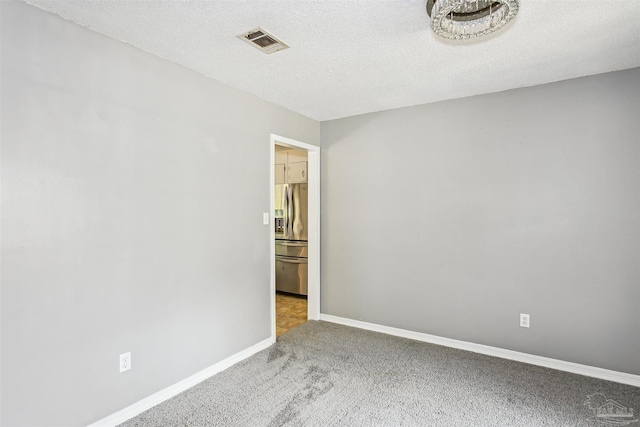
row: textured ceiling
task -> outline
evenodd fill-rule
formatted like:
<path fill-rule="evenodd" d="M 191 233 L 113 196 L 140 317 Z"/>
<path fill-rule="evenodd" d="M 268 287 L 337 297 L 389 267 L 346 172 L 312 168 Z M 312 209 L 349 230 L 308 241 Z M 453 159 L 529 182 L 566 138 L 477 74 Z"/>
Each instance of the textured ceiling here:
<path fill-rule="evenodd" d="M 424 0 L 27 0 L 32 4 L 106 35 L 125 42 L 267 100 L 317 120 L 325 120 L 544 83 L 640 66 L 640 0 L 521 0 L 520 14 L 505 29 L 480 41 L 456 43 L 441 40 L 430 31 Z M 267 55 L 235 37 L 258 26 L 263 28 L 290 45 L 290 49 Z"/>

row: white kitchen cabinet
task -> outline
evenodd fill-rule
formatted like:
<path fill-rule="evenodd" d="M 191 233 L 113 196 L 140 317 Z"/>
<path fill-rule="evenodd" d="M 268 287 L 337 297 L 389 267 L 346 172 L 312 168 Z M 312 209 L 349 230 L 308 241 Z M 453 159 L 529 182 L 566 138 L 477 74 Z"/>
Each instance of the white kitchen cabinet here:
<path fill-rule="evenodd" d="M 275 175 L 275 185 L 283 184 L 308 182 L 308 156 L 307 152 L 303 150 L 292 149 L 284 150 L 280 149 L 275 152 L 275 163 L 274 167 Z"/>
<path fill-rule="evenodd" d="M 282 185 L 275 185 L 274 190 L 274 200 L 275 218 L 281 218 L 283 214 L 282 211 L 284 208 L 283 204 L 284 186 Z"/>
<path fill-rule="evenodd" d="M 280 150 L 275 152 L 275 159 L 274 164 L 286 164 L 288 160 L 288 152 L 284 150 Z"/>
<path fill-rule="evenodd" d="M 308 181 L 307 164 L 309 164 L 305 161 L 301 162 L 297 162 L 289 163 L 288 183 L 300 183 Z"/>
<path fill-rule="evenodd" d="M 275 169 L 275 184 L 285 184 L 286 182 L 286 165 L 284 164 L 275 164 L 274 171 Z"/>

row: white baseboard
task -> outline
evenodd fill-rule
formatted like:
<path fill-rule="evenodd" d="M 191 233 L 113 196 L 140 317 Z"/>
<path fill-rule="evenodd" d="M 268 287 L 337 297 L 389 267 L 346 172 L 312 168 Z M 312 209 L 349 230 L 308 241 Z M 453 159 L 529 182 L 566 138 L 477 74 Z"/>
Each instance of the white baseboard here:
<path fill-rule="evenodd" d="M 146 398 L 139 401 L 123 409 L 88 426 L 89 427 L 109 427 L 116 426 L 153 407 L 171 398 L 195 385 L 270 346 L 275 342 L 275 338 L 270 337 L 211 366 L 173 385 L 163 389 Z"/>
<path fill-rule="evenodd" d="M 625 373 L 544 357 L 519 352 L 500 348 L 451 339 L 433 335 L 380 325 L 321 313 L 320 320 L 401 337 L 434 344 L 473 352 L 540 366 L 587 376 L 634 386 L 640 387 L 640 375 L 636 375 Z"/>

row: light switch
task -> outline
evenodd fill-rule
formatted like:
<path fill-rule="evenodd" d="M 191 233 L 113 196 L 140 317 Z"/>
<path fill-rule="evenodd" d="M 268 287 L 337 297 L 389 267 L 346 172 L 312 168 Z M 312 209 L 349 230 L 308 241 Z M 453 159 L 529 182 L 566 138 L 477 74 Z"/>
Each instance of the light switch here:
<path fill-rule="evenodd" d="M 270 221 L 269 217 L 269 213 L 263 213 L 263 223 L 264 225 L 268 225 Z"/>

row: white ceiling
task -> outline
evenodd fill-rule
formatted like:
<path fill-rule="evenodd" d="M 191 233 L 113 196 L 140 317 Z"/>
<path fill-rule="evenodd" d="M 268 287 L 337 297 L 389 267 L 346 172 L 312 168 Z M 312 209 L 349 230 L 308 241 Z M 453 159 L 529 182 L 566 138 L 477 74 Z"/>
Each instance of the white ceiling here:
<path fill-rule="evenodd" d="M 436 37 L 430 30 L 424 0 L 27 0 L 32 4 L 55 13 L 98 32 L 125 42 L 267 100 L 320 121 L 377 111 L 527 86 L 640 66 L 640 0 L 520 0 L 520 12 L 514 22 L 498 33 L 475 42 L 449 42 Z M 267 55 L 235 37 L 258 26 L 263 28 L 290 45 L 290 49 Z"/>

